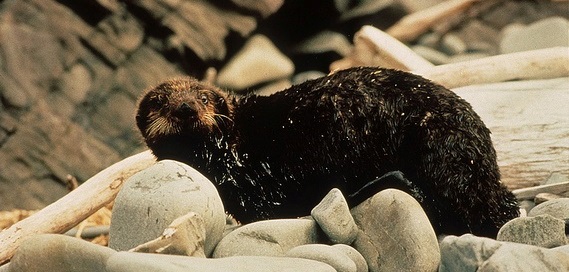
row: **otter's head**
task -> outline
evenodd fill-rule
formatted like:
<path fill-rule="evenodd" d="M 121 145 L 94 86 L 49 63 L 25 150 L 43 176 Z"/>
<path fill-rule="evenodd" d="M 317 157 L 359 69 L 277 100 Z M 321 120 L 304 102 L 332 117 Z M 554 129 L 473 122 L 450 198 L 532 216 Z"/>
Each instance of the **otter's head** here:
<path fill-rule="evenodd" d="M 232 106 L 227 93 L 215 87 L 191 78 L 182 78 L 167 81 L 149 90 L 140 101 L 136 118 L 137 125 L 148 146 L 152 149 L 153 145 L 163 140 L 167 140 L 179 136 L 185 137 L 210 138 L 220 133 L 233 122 L 230 118 Z"/>

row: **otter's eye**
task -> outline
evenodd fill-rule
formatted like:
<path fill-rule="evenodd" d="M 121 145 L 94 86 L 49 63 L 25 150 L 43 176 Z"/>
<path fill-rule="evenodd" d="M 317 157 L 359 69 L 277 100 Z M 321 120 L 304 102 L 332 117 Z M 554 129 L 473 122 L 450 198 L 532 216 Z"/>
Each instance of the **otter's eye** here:
<path fill-rule="evenodd" d="M 202 95 L 201 98 L 201 100 L 203 104 L 207 104 L 208 102 L 208 97 L 206 95 Z"/>

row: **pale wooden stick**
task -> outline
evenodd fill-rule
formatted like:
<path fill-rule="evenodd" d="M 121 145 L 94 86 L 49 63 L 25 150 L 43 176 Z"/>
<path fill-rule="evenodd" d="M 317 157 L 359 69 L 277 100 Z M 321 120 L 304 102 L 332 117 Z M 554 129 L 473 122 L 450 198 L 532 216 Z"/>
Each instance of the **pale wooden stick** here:
<path fill-rule="evenodd" d="M 501 82 L 511 80 L 547 79 L 552 78 L 565 77 L 569 76 L 569 47 L 555 47 L 551 48 L 506 54 L 488 57 L 480 59 L 436 66 L 431 68 L 412 71 L 414 73 L 439 83 L 449 88 L 459 87 L 477 84 Z"/>
<path fill-rule="evenodd" d="M 190 212 L 187 214 L 177 218 L 165 229 L 160 237 L 130 249 L 129 252 L 157 253 L 161 254 L 182 255 L 205 258 L 204 245 L 206 230 L 204 221 L 202 216 L 194 212 Z"/>
<path fill-rule="evenodd" d="M 442 2 L 439 4 L 427 9 L 413 13 L 404 17 L 394 25 L 385 31 L 393 37 L 403 42 L 411 41 L 414 40 L 422 34 L 428 31 L 432 26 L 448 17 L 462 12 L 471 6 L 473 3 L 479 0 L 452 0 Z"/>
<path fill-rule="evenodd" d="M 533 187 L 525 188 L 514 190 L 511 192 L 518 198 L 516 199 L 520 200 L 534 199 L 537 194 L 542 193 L 549 193 L 561 195 L 566 195 L 569 191 L 569 181 L 567 182 L 563 182 L 554 184 L 537 186 Z"/>
<path fill-rule="evenodd" d="M 434 66 L 434 65 L 417 54 L 404 44 L 379 29 L 372 26 L 364 26 L 354 35 L 354 47 L 351 53 L 345 58 L 331 64 L 330 69 L 332 71 L 349 68 L 355 66 L 378 66 L 397 69 L 406 71 L 422 69 L 428 69 Z"/>
<path fill-rule="evenodd" d="M 68 230 L 113 200 L 127 178 L 151 165 L 156 161 L 154 157 L 149 151 L 145 151 L 118 162 L 103 170 L 89 179 L 77 188 L 55 202 L 27 218 L 13 225 L 9 228 L 0 232 L 0 264 L 9 260 L 13 255 L 23 239 L 36 234 L 45 233 L 62 233 Z"/>

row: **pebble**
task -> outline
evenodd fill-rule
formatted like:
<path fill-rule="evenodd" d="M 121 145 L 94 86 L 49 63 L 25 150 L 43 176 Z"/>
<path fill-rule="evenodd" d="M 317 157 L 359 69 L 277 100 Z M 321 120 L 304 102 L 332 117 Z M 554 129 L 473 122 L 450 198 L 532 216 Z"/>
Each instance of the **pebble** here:
<path fill-rule="evenodd" d="M 4 78 L 0 86 L 0 95 L 4 104 L 11 107 L 18 109 L 22 109 L 27 107 L 32 103 L 32 99 L 26 90 L 19 87 L 17 82 L 11 78 Z"/>
<path fill-rule="evenodd" d="M 543 215 L 547 214 L 559 219 L 564 220 L 569 220 L 569 198 L 559 198 L 557 199 L 553 199 L 542 203 L 536 206 L 529 211 L 528 216 L 534 216 Z"/>
<path fill-rule="evenodd" d="M 511 220 L 504 225 L 499 231 L 497 236 L 497 240 L 500 241 L 512 242 L 549 248 L 566 245 L 567 243 L 567 239 L 565 235 L 565 222 L 549 215 L 540 215 L 533 217 L 522 217 Z"/>
<path fill-rule="evenodd" d="M 311 244 L 323 242 L 324 238 L 316 222 L 310 219 L 277 219 L 254 222 L 243 226 L 227 234 L 218 244 L 213 254 L 214 258 L 234 256 L 284 256 L 287 251 L 294 247 L 307 244 Z"/>
<path fill-rule="evenodd" d="M 254 93 L 261 96 L 269 96 L 277 92 L 285 89 L 290 87 L 292 85 L 291 81 L 287 79 L 282 79 L 284 80 L 279 80 L 271 83 L 267 85 L 255 90 Z"/>
<path fill-rule="evenodd" d="M 136 17 L 127 13 L 117 16 L 110 16 L 99 24 L 98 27 L 106 36 L 111 43 L 119 49 L 125 52 L 131 52 L 137 49 L 143 42 L 145 37 L 144 28 Z"/>
<path fill-rule="evenodd" d="M 313 70 L 309 70 L 311 71 L 306 71 L 299 73 L 294 76 L 293 75 L 292 82 L 294 84 L 300 84 L 306 81 L 310 80 L 315 79 L 326 76 L 326 74 L 322 72 Z"/>
<path fill-rule="evenodd" d="M 454 34 L 450 33 L 445 35 L 444 35 L 442 39 L 441 40 L 441 47 L 444 53 L 446 53 L 450 55 L 454 55 L 463 53 L 467 50 L 467 46 L 465 42 L 459 37 Z"/>
<path fill-rule="evenodd" d="M 326 263 L 333 267 L 336 271 L 341 272 L 357 272 L 357 267 L 355 263 L 345 254 L 340 250 L 329 245 L 321 244 L 308 244 L 295 247 L 290 250 L 286 253 L 286 256 L 300 258 L 309 259 Z"/>
<path fill-rule="evenodd" d="M 441 263 L 438 272 L 471 271 L 483 272 L 496 271 L 514 271 L 523 272 L 546 271 L 567 271 L 569 268 L 569 254 L 560 250 L 548 249 L 540 247 L 508 242 L 501 242 L 488 238 L 477 237 L 470 234 L 466 234 L 459 237 L 455 236 L 446 236 L 441 243 Z"/>
<path fill-rule="evenodd" d="M 425 46 L 421 45 L 415 45 L 417 46 L 412 46 L 411 49 L 420 56 L 427 60 L 436 65 L 445 64 L 449 62 L 449 56 L 444 53 L 430 47 Z"/>
<path fill-rule="evenodd" d="M 370 271 L 436 271 L 440 260 L 440 251 L 436 235 L 425 213 L 418 202 L 411 196 L 404 192 L 394 189 L 388 189 L 382 191 L 355 207 L 351 211 L 355 221 L 360 230 L 352 246 L 359 251 L 366 260 Z"/>
<path fill-rule="evenodd" d="M 240 256 L 223 258 L 211 259 L 171 255 L 140 253 L 118 252 L 108 259 L 106 272 L 136 272 L 140 271 L 167 272 L 182 272 L 189 271 L 212 272 L 224 271 L 241 272 L 278 272 L 287 271 L 310 272 L 334 272 L 335 270 L 330 265 L 320 262 L 307 259 L 279 257 L 255 256 Z"/>
<path fill-rule="evenodd" d="M 311 214 L 314 219 L 326 234 L 332 243 L 351 244 L 355 239 L 358 233 L 358 229 L 351 214 L 346 200 L 342 193 L 339 189 L 334 188 L 325 196 L 319 204 L 312 209 Z"/>
<path fill-rule="evenodd" d="M 553 250 L 563 252 L 567 254 L 569 254 L 569 245 L 564 245 L 566 246 L 562 246 L 551 249 Z"/>
<path fill-rule="evenodd" d="M 353 261 L 356 266 L 356 271 L 359 272 L 368 272 L 368 266 L 366 261 L 362 255 L 354 248 L 350 246 L 343 244 L 334 244 L 336 245 L 332 245 L 332 247 L 337 249 L 345 254 Z"/>
<path fill-rule="evenodd" d="M 399 5 L 403 6 L 408 13 L 411 13 L 423 10 L 429 8 L 438 4 L 445 1 L 446 0 L 426 0 L 422 1 L 404 0 L 396 0 L 398 1 L 394 1 Z"/>
<path fill-rule="evenodd" d="M 331 31 L 324 31 L 315 35 L 296 46 L 294 51 L 298 53 L 311 54 L 329 52 L 334 52 L 341 56 L 345 56 L 349 54 L 352 49 L 352 44 L 347 38 L 347 37 L 340 33 Z"/>
<path fill-rule="evenodd" d="M 550 200 L 559 199 L 564 197 L 561 196 L 556 194 L 550 193 L 539 193 L 534 197 L 534 201 L 536 205 L 546 202 Z"/>
<path fill-rule="evenodd" d="M 525 26 L 517 24 L 511 24 L 505 27 L 502 31 L 502 35 L 503 37 L 500 43 L 500 50 L 503 54 L 523 51 L 540 49 L 561 46 L 565 47 L 569 46 L 569 20 L 561 17 L 552 17 L 543 19 L 529 25 Z"/>
<path fill-rule="evenodd" d="M 519 205 L 520 209 L 525 211 L 527 216 L 527 214 L 528 212 L 535 207 L 535 202 L 531 200 L 523 200 L 519 202 Z"/>
<path fill-rule="evenodd" d="M 215 259 L 184 256 L 117 251 L 79 239 L 63 235 L 53 234 L 41 234 L 29 238 L 23 241 L 9 264 L 0 267 L 0 271 L 5 272 L 36 271 L 81 272 L 112 272 L 163 271 L 167 272 L 190 271 L 216 272 L 221 271 L 248 272 L 294 271 L 305 272 L 336 272 L 334 268 L 325 263 L 304 258 L 253 256 L 241 256 Z"/>
<path fill-rule="evenodd" d="M 441 39 L 441 35 L 439 33 L 435 32 L 429 32 L 422 35 L 418 38 L 417 44 L 428 47 L 433 48 L 434 48 L 438 47 Z"/>
<path fill-rule="evenodd" d="M 206 235 L 204 244 L 206 256 L 210 255 L 217 243 L 221 239 L 225 226 L 225 212 L 219 195 L 214 185 L 196 170 L 182 163 L 170 160 L 164 160 L 134 175 L 126 181 L 116 198 L 111 219 L 109 247 L 121 251 L 130 249 L 159 237 L 173 220 L 190 212 L 194 212 L 200 215 L 205 223 Z"/>
<path fill-rule="evenodd" d="M 61 88 L 69 98 L 72 102 L 77 104 L 85 100 L 90 89 L 92 85 L 92 80 L 91 75 L 89 71 L 85 65 L 78 63 L 71 67 L 68 73 L 64 74 L 62 78 L 62 82 L 63 86 Z"/>
<path fill-rule="evenodd" d="M 372 14 L 377 13 L 382 10 L 394 4 L 394 0 L 363 0 L 357 1 L 357 5 L 347 11 L 342 13 L 340 20 L 345 21 L 355 18 Z"/>
<path fill-rule="evenodd" d="M 105 263 L 116 251 L 109 248 L 91 243 L 80 239 L 58 234 L 39 234 L 26 239 L 22 243 L 11 260 L 8 271 L 12 272 L 21 271 L 57 271 L 62 272 L 101 271 L 105 271 Z"/>
<path fill-rule="evenodd" d="M 464 27 L 458 32 L 455 34 L 458 36 L 467 44 L 469 51 L 481 51 L 488 54 L 496 54 L 498 50 L 497 46 L 499 42 L 500 38 L 500 32 L 493 27 L 481 21 L 477 20 L 473 20 L 469 22 L 466 22 Z"/>
<path fill-rule="evenodd" d="M 224 87 L 238 90 L 242 90 L 266 82 L 291 77 L 295 68 L 291 60 L 286 56 L 264 35 L 257 34 L 250 38 L 239 52 L 232 57 L 224 67 L 220 70 L 218 75 L 217 84 Z"/>

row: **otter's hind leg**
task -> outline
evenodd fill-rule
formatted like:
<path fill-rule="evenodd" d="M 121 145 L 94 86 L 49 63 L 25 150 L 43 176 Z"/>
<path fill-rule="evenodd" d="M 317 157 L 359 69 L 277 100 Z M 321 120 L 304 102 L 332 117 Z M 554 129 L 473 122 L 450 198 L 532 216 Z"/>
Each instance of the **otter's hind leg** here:
<path fill-rule="evenodd" d="M 438 122 L 417 133 L 418 138 L 410 141 L 409 147 L 413 146 L 414 153 L 408 152 L 409 160 L 414 162 L 403 171 L 410 174 L 410 179 L 420 183 L 429 199 L 425 201 L 433 204 L 436 219 L 439 223 L 441 233 L 450 234 L 458 234 L 470 233 L 480 236 L 495 237 L 500 227 L 508 221 L 518 216 L 519 212 L 516 199 L 500 182 L 500 175 L 495 152 L 490 137 L 490 132 L 474 114 L 463 115 L 459 113 Z"/>
<path fill-rule="evenodd" d="M 357 191 L 351 194 L 347 198 L 348 203 L 352 208 L 381 191 L 387 189 L 397 189 L 406 192 L 417 200 L 427 215 L 432 226 L 436 233 L 440 234 L 441 230 L 440 213 L 441 213 L 440 208 L 436 205 L 438 204 L 429 193 L 410 180 L 400 171 L 394 171 L 386 173 L 382 176 L 367 183 Z M 463 226 L 465 224 L 459 224 Z M 456 221 L 452 223 L 457 223 Z"/>
<path fill-rule="evenodd" d="M 419 203 L 423 202 L 425 197 L 423 193 L 420 188 L 415 185 L 405 177 L 403 173 L 399 171 L 393 171 L 387 173 L 382 176 L 367 183 L 355 192 L 349 195 L 347 198 L 348 204 L 352 207 L 359 204 L 379 192 L 385 189 L 391 188 L 400 190 L 405 192 L 409 194 L 415 198 Z"/>

